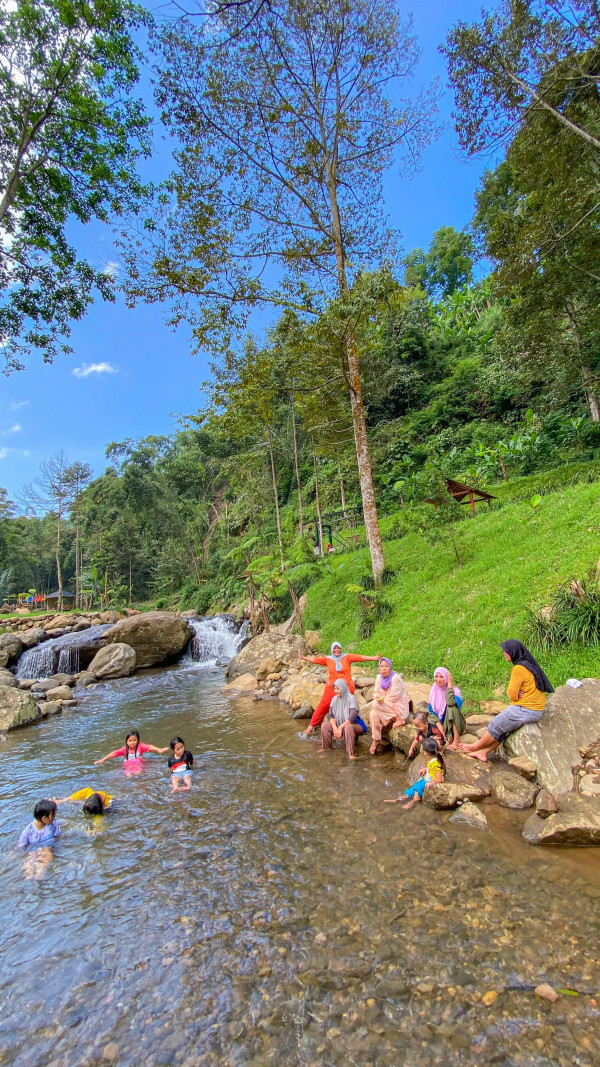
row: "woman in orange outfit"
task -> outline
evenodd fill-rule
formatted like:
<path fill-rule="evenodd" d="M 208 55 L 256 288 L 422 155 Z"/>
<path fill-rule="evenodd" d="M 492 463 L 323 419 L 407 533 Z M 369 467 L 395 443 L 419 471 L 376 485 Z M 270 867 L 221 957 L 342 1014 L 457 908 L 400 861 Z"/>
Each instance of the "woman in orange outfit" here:
<path fill-rule="evenodd" d="M 347 683 L 350 693 L 354 693 L 355 687 L 351 672 L 351 665 L 358 662 L 379 661 L 380 656 L 365 656 L 347 653 L 342 655 L 342 648 L 339 642 L 333 642 L 330 656 L 324 657 L 299 657 L 308 662 L 319 665 L 326 666 L 328 670 L 328 676 L 323 695 L 313 714 L 308 727 L 303 736 L 308 737 L 316 726 L 320 725 L 329 710 L 334 694 L 334 685 L 337 680 L 342 679 Z"/>

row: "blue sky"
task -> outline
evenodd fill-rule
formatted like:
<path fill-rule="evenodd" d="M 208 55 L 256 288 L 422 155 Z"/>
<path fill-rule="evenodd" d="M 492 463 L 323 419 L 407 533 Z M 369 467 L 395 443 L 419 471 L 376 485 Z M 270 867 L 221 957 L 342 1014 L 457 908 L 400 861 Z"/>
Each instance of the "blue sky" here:
<path fill-rule="evenodd" d="M 105 448 L 111 441 L 172 432 L 177 414 L 193 412 L 201 403 L 200 386 L 208 374 L 206 358 L 191 354 L 186 329 L 173 333 L 163 324 L 164 310 L 155 305 L 128 310 L 120 300 L 116 305 L 98 302 L 72 332 L 73 355 L 46 366 L 34 353 L 25 370 L 0 379 L 0 483 L 17 499 L 22 485 L 34 479 L 42 459 L 62 448 L 70 458 L 88 462 L 97 475 L 106 467 Z M 400 180 L 392 171 L 385 184 L 391 221 L 401 232 L 404 251 L 428 245 L 434 231 L 444 224 L 462 228 L 472 217 L 473 199 L 486 160 L 466 161 L 460 154 L 450 120 L 452 98 L 447 91 L 442 104 L 442 116 L 448 123 L 443 135 L 424 155 L 420 171 L 409 180 Z M 448 29 L 460 18 L 469 21 L 478 18 L 481 0 L 429 0 L 418 8 L 399 0 L 401 12 L 412 12 L 422 55 L 415 86 L 437 75 L 446 84 L 444 61 L 437 50 Z M 115 260 L 110 228 L 94 224 L 78 231 L 77 249 L 95 264 L 105 265 Z M 150 167 L 154 180 L 166 176 L 169 166 L 168 152 L 161 148 Z"/>

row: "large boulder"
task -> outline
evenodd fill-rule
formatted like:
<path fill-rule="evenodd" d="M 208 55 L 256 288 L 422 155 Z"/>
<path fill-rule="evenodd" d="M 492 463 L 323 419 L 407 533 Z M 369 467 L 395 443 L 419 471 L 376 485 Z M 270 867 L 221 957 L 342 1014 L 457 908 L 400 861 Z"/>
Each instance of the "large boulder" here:
<path fill-rule="evenodd" d="M 18 687 L 18 682 L 14 674 L 10 671 L 4 668 L 0 669 L 0 686 L 5 687 Z"/>
<path fill-rule="evenodd" d="M 560 687 L 548 697 L 546 708 L 539 722 L 528 724 L 509 736 L 502 746 L 507 757 L 526 756 L 537 765 L 537 780 L 554 793 L 566 793 L 573 788 L 572 768 L 581 762 L 579 749 L 592 743 L 600 737 L 600 679 L 585 679 L 581 687 L 574 689 L 568 686 Z"/>
<path fill-rule="evenodd" d="M 70 700 L 72 695 L 70 687 L 66 685 L 60 685 L 46 691 L 46 697 L 48 701 L 57 701 Z"/>
<path fill-rule="evenodd" d="M 501 769 L 493 773 L 491 781 L 493 792 L 500 806 L 516 809 L 524 809 L 532 806 L 540 787 L 525 779 L 519 774 L 512 771 Z"/>
<path fill-rule="evenodd" d="M 181 654 L 193 635 L 193 631 L 188 622 L 175 613 L 163 611 L 154 611 L 120 620 L 104 634 L 104 645 L 120 643 L 130 646 L 136 653 L 137 668 L 149 667 L 175 658 Z M 91 663 L 90 670 L 98 674 Z"/>
<path fill-rule="evenodd" d="M 575 847 L 600 846 L 600 805 L 599 800 L 572 794 L 557 797 L 559 811 L 542 819 L 539 814 L 532 814 L 527 820 L 523 829 L 523 837 L 532 844 L 539 845 L 548 844 Z"/>
<path fill-rule="evenodd" d="M 389 730 L 388 735 L 388 739 L 396 749 L 407 755 L 415 738 L 415 729 L 411 726 L 403 726 L 398 728 Z"/>
<path fill-rule="evenodd" d="M 23 650 L 23 644 L 20 638 L 16 634 L 10 633 L 5 633 L 0 636 L 0 651 L 6 652 L 8 657 L 7 661 L 16 660 L 21 654 Z"/>
<path fill-rule="evenodd" d="M 256 677 L 258 681 L 265 681 L 270 674 L 279 673 L 284 670 L 287 665 L 284 661 L 271 657 L 267 657 L 262 660 L 256 672 Z"/>
<path fill-rule="evenodd" d="M 223 693 L 231 696 L 235 696 L 256 690 L 258 683 L 256 677 L 248 672 L 240 675 L 223 687 Z"/>
<path fill-rule="evenodd" d="M 121 677 L 129 675 L 135 670 L 137 661 L 136 651 L 130 645 L 123 643 L 110 644 L 99 650 L 90 665 L 89 672 L 83 673 L 91 675 L 92 679 L 107 679 Z"/>
<path fill-rule="evenodd" d="M 229 662 L 226 671 L 229 678 L 234 679 L 240 675 L 249 673 L 255 676 L 262 661 L 268 658 L 279 661 L 286 665 L 296 662 L 299 655 L 309 656 L 312 652 L 303 637 L 293 634 L 284 635 L 276 633 L 263 633 L 250 640 L 242 650 Z M 138 620 L 127 620 L 134 622 Z"/>
<path fill-rule="evenodd" d="M 61 613 L 53 617 L 48 623 L 48 628 L 52 630 L 61 629 L 65 629 L 71 626 L 75 617 L 65 613 Z"/>
<path fill-rule="evenodd" d="M 6 731 L 25 725 L 40 718 L 40 712 L 30 693 L 22 690 L 10 687 L 0 687 L 0 731 Z"/>
<path fill-rule="evenodd" d="M 24 648 L 28 649 L 36 646 L 46 638 L 46 633 L 44 629 L 40 627 L 32 627 L 20 633 L 20 639 Z"/>
<path fill-rule="evenodd" d="M 10 658 L 8 652 L 4 649 L 0 649 L 0 667 L 6 667 Z"/>

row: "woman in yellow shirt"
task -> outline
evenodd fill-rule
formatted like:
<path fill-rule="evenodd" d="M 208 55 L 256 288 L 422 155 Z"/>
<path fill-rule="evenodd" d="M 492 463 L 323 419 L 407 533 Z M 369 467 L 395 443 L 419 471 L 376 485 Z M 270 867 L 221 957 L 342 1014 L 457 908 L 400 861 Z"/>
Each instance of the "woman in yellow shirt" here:
<path fill-rule="evenodd" d="M 510 703 L 506 708 L 491 720 L 486 731 L 478 741 L 472 744 L 459 744 L 459 750 L 486 763 L 488 755 L 502 743 L 508 735 L 527 723 L 539 721 L 546 705 L 546 694 L 554 692 L 553 688 L 543 670 L 525 646 L 517 640 L 511 639 L 500 644 L 505 659 L 513 665 L 507 692 Z"/>

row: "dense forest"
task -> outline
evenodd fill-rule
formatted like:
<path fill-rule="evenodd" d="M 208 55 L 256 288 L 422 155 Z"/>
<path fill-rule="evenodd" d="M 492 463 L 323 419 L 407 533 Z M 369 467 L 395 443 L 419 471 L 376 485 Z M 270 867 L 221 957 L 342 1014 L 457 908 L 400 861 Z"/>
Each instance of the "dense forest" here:
<path fill-rule="evenodd" d="M 197 347 L 215 353 L 204 407 L 181 419 L 177 433 L 109 443 L 106 471 L 98 478 L 74 456 L 49 456 L 37 480 L 15 504 L 2 495 L 0 521 L 1 599 L 26 590 L 70 589 L 81 604 L 90 600 L 222 610 L 246 598 L 249 585 L 267 594 L 281 618 L 291 607 L 289 584 L 300 595 L 327 564 L 327 543 L 339 552 L 367 543 L 377 585 L 385 565 L 385 543 L 413 526 L 426 534 L 457 515 L 423 503 L 443 492 L 447 476 L 484 487 L 599 455 L 600 294 L 598 210 L 600 20 L 595 5 L 505 4 L 475 25 L 458 24 L 444 45 L 460 141 L 466 153 L 492 150 L 497 161 L 481 180 L 471 225 L 462 232 L 444 225 L 427 247 L 400 254 L 381 220 L 381 179 L 396 149 L 416 158 L 435 131 L 436 89 L 427 89 L 397 112 L 388 87 L 417 60 L 416 41 L 388 3 L 337 2 L 332 6 L 221 6 L 217 46 L 191 18 L 154 28 L 154 46 L 161 56 L 156 94 L 165 127 L 178 141 L 174 174 L 162 188 L 136 191 L 138 205 L 120 230 L 128 299 L 171 302 L 172 320 L 190 323 Z M 247 316 L 266 305 L 274 309 L 269 329 L 252 333 Z M 317 54 L 314 100 L 307 106 L 302 80 Z M 330 55 L 335 55 L 337 82 L 348 91 L 329 100 Z M 133 111 L 125 118 L 142 139 L 143 119 Z"/>

